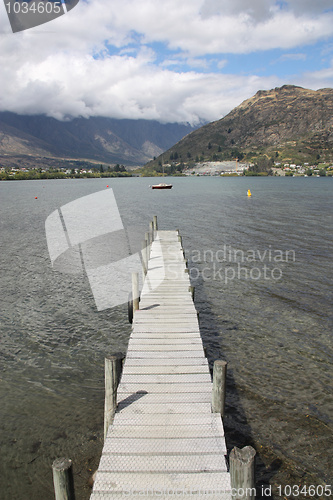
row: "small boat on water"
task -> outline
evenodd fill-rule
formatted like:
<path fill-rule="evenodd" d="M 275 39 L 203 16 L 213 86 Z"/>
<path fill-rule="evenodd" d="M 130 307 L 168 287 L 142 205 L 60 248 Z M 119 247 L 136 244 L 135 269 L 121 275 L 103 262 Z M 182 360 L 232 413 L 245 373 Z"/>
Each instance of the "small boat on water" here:
<path fill-rule="evenodd" d="M 171 184 L 162 183 L 150 186 L 153 189 L 170 189 L 172 188 L 172 184 Z M 164 168 L 163 155 L 162 158 L 163 177 L 163 179 L 165 174 L 164 172 Z"/>
<path fill-rule="evenodd" d="M 153 185 L 150 187 L 153 189 L 170 189 L 172 188 L 172 184 L 160 183 L 161 184 Z"/>

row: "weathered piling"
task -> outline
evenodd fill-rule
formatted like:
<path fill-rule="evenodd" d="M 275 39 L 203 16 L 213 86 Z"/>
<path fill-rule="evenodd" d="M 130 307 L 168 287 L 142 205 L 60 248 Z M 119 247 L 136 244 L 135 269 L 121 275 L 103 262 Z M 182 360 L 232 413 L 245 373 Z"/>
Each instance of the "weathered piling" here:
<path fill-rule="evenodd" d="M 122 360 L 120 356 L 114 356 L 116 355 L 105 358 L 105 399 L 104 422 L 104 439 L 106 438 L 107 432 L 110 425 L 112 424 L 117 405 L 117 389 L 121 374 L 122 366 Z"/>
<path fill-rule="evenodd" d="M 132 290 L 133 310 L 133 315 L 135 311 L 139 309 L 139 275 L 137 272 L 133 272 L 135 273 L 132 273 Z"/>
<path fill-rule="evenodd" d="M 74 486 L 72 465 L 72 461 L 67 458 L 59 458 L 54 461 L 52 465 L 55 500 L 75 500 Z"/>
<path fill-rule="evenodd" d="M 146 275 L 147 274 L 148 266 L 147 246 L 147 241 L 145 240 L 143 241 L 142 242 L 142 253 L 141 251 L 142 259 L 142 266 L 144 275 Z"/>
<path fill-rule="evenodd" d="M 158 229 L 157 218 L 156 214 L 154 217 L 153 215 L 153 227 L 154 231 L 157 231 Z"/>
<path fill-rule="evenodd" d="M 214 362 L 213 373 L 213 377 L 212 400 L 212 413 L 220 413 L 222 418 L 224 416 L 225 406 L 226 382 L 227 362 L 222 360 L 217 360 Z"/>
<path fill-rule="evenodd" d="M 149 231 L 151 235 L 151 242 L 155 241 L 154 240 L 154 224 L 152 220 L 149 224 Z"/>
<path fill-rule="evenodd" d="M 255 459 L 256 451 L 251 446 L 247 446 L 242 449 L 235 447 L 232 450 L 229 458 L 230 464 L 231 486 L 236 494 L 233 498 L 233 500 L 254 500 L 256 496 L 255 481 Z"/>
<path fill-rule="evenodd" d="M 150 248 L 151 242 L 150 233 L 148 232 L 146 232 L 145 235 L 145 241 L 147 241 L 148 255 L 148 259 L 149 257 Z"/>
<path fill-rule="evenodd" d="M 194 302 L 195 296 L 195 288 L 194 286 L 190 286 L 189 289 L 190 294 L 191 292 L 192 299 Z"/>

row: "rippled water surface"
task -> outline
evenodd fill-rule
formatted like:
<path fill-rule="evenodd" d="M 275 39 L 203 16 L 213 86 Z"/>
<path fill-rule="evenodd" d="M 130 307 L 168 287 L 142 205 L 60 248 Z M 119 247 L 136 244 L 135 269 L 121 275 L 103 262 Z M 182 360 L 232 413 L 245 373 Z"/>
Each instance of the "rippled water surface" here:
<path fill-rule="evenodd" d="M 130 330 L 126 304 L 98 313 L 86 277 L 61 274 L 52 270 L 45 238 L 44 221 L 53 210 L 80 197 L 106 189 L 106 182 L 113 188 L 124 226 L 145 232 L 153 215 L 157 215 L 160 229 L 180 229 L 190 268 L 191 278 L 196 288 L 195 302 L 200 314 L 200 326 L 209 361 L 222 357 L 228 361 L 228 388 L 225 427 L 228 448 L 252 444 L 258 451 L 257 474 L 258 498 L 262 486 L 296 484 L 330 484 L 333 476 L 332 305 L 332 178 L 174 178 L 172 191 L 149 190 L 150 179 L 105 179 L 0 182 L 1 343 L 0 348 L 0 498 L 6 500 L 51 500 L 53 496 L 51 464 L 55 458 L 65 455 L 73 459 L 78 500 L 89 498 L 88 478 L 98 463 L 102 445 L 104 390 L 104 358 L 107 354 L 126 350 Z M 245 196 L 248 188 L 253 192 L 252 199 Z"/>

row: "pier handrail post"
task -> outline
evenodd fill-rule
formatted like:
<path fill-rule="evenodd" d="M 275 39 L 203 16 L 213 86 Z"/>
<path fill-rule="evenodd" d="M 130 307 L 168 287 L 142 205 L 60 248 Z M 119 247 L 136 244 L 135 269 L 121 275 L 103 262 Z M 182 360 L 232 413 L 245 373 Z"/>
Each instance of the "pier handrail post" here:
<path fill-rule="evenodd" d="M 122 361 L 121 357 L 113 355 L 105 358 L 105 398 L 104 421 L 104 441 L 106 438 L 109 426 L 112 424 L 117 405 L 117 389 L 121 374 L 122 368 Z"/>
<path fill-rule="evenodd" d="M 55 496 L 55 500 L 75 500 L 74 486 L 72 464 L 72 460 L 65 458 L 60 458 L 55 460 L 52 465 L 53 476 L 53 480 Z"/>
<path fill-rule="evenodd" d="M 247 446 L 242 449 L 235 447 L 231 451 L 229 459 L 230 463 L 230 472 L 231 486 L 234 492 L 236 490 L 236 496 L 232 498 L 235 500 L 254 500 L 256 496 L 255 479 L 255 458 L 256 452 L 253 447 Z"/>
<path fill-rule="evenodd" d="M 132 290 L 133 310 L 133 315 L 135 311 L 139 309 L 139 275 L 137 272 L 133 272 L 135 273 L 132 273 Z"/>
<path fill-rule="evenodd" d="M 214 362 L 213 373 L 213 377 L 212 400 L 212 413 L 220 413 L 222 418 L 224 415 L 225 407 L 226 385 L 227 362 L 222 360 L 217 360 Z"/>

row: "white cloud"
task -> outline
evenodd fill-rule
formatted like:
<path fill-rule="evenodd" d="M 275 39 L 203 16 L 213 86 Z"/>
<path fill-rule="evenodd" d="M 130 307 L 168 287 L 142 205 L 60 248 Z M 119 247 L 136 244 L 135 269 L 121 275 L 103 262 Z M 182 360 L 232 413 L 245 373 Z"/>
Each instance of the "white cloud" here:
<path fill-rule="evenodd" d="M 300 52 L 283 58 L 307 56 L 303 46 L 333 37 L 333 12 L 325 12 L 331 1 L 290 0 L 282 9 L 274 0 L 259 0 L 252 2 L 245 0 L 165 0 L 161 2 L 153 0 L 90 0 L 81 2 L 71 12 L 45 25 L 16 34 L 11 34 L 3 3 L 0 8 L 1 33 L 0 42 L 1 88 L 0 109 L 22 113 L 43 113 L 62 119 L 67 116 L 104 116 L 157 119 L 163 121 L 189 121 L 193 123 L 199 119 L 213 120 L 219 118 L 258 90 L 289 83 L 275 75 L 263 77 L 255 75 L 243 76 L 239 67 L 239 74 L 221 73 L 229 67 L 225 64 L 231 54 L 248 54 L 273 49 L 290 50 L 297 47 Z M 294 83 L 312 82 L 315 86 L 331 86 L 333 81 L 332 69 L 298 76 Z M 211 61 L 218 67 L 217 74 L 209 70 Z"/>
<path fill-rule="evenodd" d="M 326 11 L 332 11 L 333 6 L 331 0 L 315 0 L 317 1 L 309 0 L 288 0 L 288 5 L 289 9 L 293 10 L 297 14 L 301 14 L 305 12 L 308 14 L 321 14 Z"/>
<path fill-rule="evenodd" d="M 68 116 L 106 116 L 156 119 L 163 121 L 188 121 L 194 123 L 200 119 L 213 120 L 220 117 L 253 93 L 260 87 L 273 85 L 273 81 L 268 82 L 258 79 L 210 73 L 206 74 L 193 72 L 179 73 L 153 66 L 149 54 L 144 53 L 135 58 L 130 56 L 111 56 L 103 60 L 97 60 L 92 57 L 82 56 L 69 57 L 62 54 L 50 56 L 38 64 L 28 62 L 22 65 L 16 76 L 16 84 L 13 88 L 9 83 L 0 95 L 0 108 L 22 113 L 44 113 L 59 119 Z"/>
<path fill-rule="evenodd" d="M 227 0 L 204 0 L 201 11 L 202 17 L 209 17 L 217 15 L 222 16 L 236 16 L 241 12 L 245 13 L 250 16 L 256 21 L 260 21 L 266 19 L 272 15 L 271 11 L 275 4 L 274 0 L 257 0 L 254 2 L 250 2 L 246 0 L 235 0 L 231 1 Z"/>
<path fill-rule="evenodd" d="M 316 89 L 321 88 L 332 88 L 333 84 L 333 59 L 332 59 L 329 67 L 324 69 L 312 72 L 307 72 L 303 75 L 302 80 L 304 86 L 308 88 L 312 88 Z"/>
<path fill-rule="evenodd" d="M 304 61 L 307 59 L 307 55 L 304 53 L 287 53 L 285 54 L 284 54 L 279 58 L 275 61 L 272 62 L 296 61 Z"/>
<path fill-rule="evenodd" d="M 154 41 L 164 42 L 172 49 L 179 49 L 195 56 L 216 53 L 249 53 L 255 50 L 265 50 L 273 48 L 290 48 L 306 43 L 312 43 L 327 36 L 333 36 L 333 12 L 328 13 L 313 7 L 309 11 L 295 12 L 292 8 L 286 9 L 280 9 L 273 0 L 258 0 L 252 3 L 250 9 L 248 0 L 189 0 L 181 2 L 177 0 L 165 0 L 161 3 L 154 0 L 113 0 L 112 7 L 116 13 L 112 20 L 112 26 L 123 36 L 125 32 L 129 34 L 133 31 L 143 34 L 144 43 L 150 43 Z M 109 0 L 99 0 L 99 4 L 104 1 Z"/>

